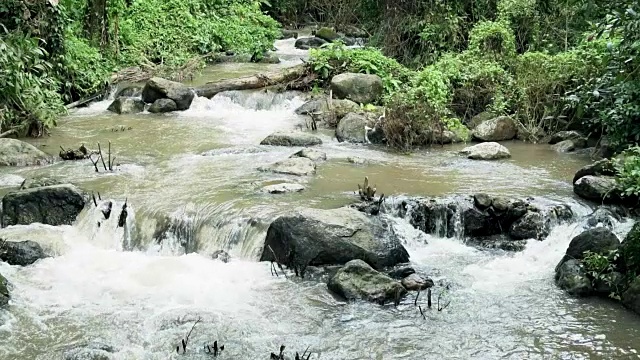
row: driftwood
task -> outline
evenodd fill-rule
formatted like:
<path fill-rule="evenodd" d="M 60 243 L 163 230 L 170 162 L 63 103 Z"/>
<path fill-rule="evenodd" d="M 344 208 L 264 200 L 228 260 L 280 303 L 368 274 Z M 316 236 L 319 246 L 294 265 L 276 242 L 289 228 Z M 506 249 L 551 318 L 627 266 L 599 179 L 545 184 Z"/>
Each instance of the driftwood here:
<path fill-rule="evenodd" d="M 72 103 L 65 105 L 66 109 L 72 109 L 76 107 L 80 106 L 95 100 L 102 97 L 102 95 L 101 94 L 97 94 L 90 97 L 83 99 L 81 99 Z"/>
<path fill-rule="evenodd" d="M 210 83 L 194 88 L 198 96 L 210 98 L 221 92 L 236 90 L 243 90 L 258 89 L 276 85 L 287 85 L 287 89 L 298 89 L 303 87 L 303 83 L 310 82 L 307 78 L 308 77 L 306 65 L 302 64 L 277 71 L 267 72 L 250 76 L 232 79 L 225 79 Z"/>

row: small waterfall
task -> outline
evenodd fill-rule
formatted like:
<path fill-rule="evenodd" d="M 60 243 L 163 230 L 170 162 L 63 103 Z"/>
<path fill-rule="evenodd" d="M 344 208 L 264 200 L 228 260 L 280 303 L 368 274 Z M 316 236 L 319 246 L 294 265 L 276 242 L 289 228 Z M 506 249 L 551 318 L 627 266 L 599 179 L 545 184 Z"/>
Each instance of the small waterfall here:
<path fill-rule="evenodd" d="M 88 242 L 97 247 L 105 249 L 114 249 L 120 251 L 127 251 L 133 249 L 132 240 L 136 233 L 135 212 L 132 207 L 124 202 L 115 200 L 98 200 L 96 205 L 87 207 L 79 216 L 74 227 Z"/>

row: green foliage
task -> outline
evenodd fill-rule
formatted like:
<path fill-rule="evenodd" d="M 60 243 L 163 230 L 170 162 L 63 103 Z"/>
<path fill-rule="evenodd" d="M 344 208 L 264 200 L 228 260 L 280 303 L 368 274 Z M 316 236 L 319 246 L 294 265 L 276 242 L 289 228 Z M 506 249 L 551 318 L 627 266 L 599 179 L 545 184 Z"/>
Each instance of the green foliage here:
<path fill-rule="evenodd" d="M 619 283 L 615 282 L 616 277 L 612 274 L 618 271 L 617 261 L 620 256 L 619 250 L 612 250 L 605 254 L 596 253 L 589 251 L 585 251 L 582 263 L 583 267 L 592 280 L 593 286 L 596 287 L 599 282 L 603 282 L 613 289 L 613 290 L 609 297 L 620 300 L 620 289 L 618 289 Z"/>
<path fill-rule="evenodd" d="M 637 197 L 640 196 L 640 147 L 636 145 L 637 146 L 631 147 L 622 154 L 623 155 L 621 159 L 616 160 L 615 165 L 617 173 L 617 177 L 616 177 L 618 189 L 626 196 L 633 196 Z"/>
<path fill-rule="evenodd" d="M 516 52 L 515 41 L 515 37 L 507 22 L 502 21 L 498 22 L 488 21 L 481 21 L 470 31 L 469 50 L 475 53 L 476 56 L 488 58 L 503 64 L 515 56 Z"/>
<path fill-rule="evenodd" d="M 626 270 L 628 278 L 633 279 L 640 273 L 640 223 L 636 223 L 632 229 L 625 238 L 620 249 L 622 253 L 622 257 Z"/>
<path fill-rule="evenodd" d="M 65 40 L 65 47 L 66 51 L 62 58 L 61 64 L 63 71 L 61 78 L 62 91 L 67 101 L 73 101 L 73 99 L 82 98 L 93 95 L 100 92 L 104 89 L 111 72 L 115 67 L 112 60 L 103 56 L 97 48 L 90 46 L 86 40 L 78 37 L 70 31 Z"/>

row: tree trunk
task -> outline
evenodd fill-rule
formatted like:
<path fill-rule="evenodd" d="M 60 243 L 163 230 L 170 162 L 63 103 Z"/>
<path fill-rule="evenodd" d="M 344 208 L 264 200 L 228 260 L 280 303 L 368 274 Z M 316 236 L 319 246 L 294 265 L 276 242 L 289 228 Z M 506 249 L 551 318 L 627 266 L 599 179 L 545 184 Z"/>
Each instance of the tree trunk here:
<path fill-rule="evenodd" d="M 96 45 L 99 45 L 103 48 L 108 42 L 108 23 L 107 4 L 107 0 L 89 0 L 87 6 L 85 24 L 85 31 L 87 34 L 88 39 Z"/>

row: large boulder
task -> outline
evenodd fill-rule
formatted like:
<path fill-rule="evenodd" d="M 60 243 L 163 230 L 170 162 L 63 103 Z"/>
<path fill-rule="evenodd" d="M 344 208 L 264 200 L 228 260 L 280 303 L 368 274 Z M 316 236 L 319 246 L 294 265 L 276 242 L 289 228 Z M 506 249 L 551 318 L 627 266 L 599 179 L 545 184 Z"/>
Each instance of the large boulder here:
<path fill-rule="evenodd" d="M 295 43 L 294 46 L 299 49 L 303 50 L 307 50 L 313 48 L 318 48 L 325 44 L 329 43 L 328 42 L 320 38 L 316 37 L 306 37 L 302 38 L 298 38 Z"/>
<path fill-rule="evenodd" d="M 294 157 L 279 161 L 271 165 L 259 168 L 260 171 L 271 172 L 281 174 L 300 176 L 310 175 L 316 173 L 316 164 L 311 160 L 307 158 L 301 157 Z"/>
<path fill-rule="evenodd" d="M 493 119 L 497 117 L 495 114 L 488 111 L 485 111 L 474 116 L 469 120 L 465 121 L 465 124 L 468 128 L 473 130 L 475 128 L 484 122 Z"/>
<path fill-rule="evenodd" d="M 4 227 L 12 225 L 38 223 L 53 225 L 69 225 L 73 223 L 78 215 L 83 209 L 85 205 L 85 198 L 83 193 L 79 189 L 72 185 L 54 185 L 11 192 L 5 195 L 2 201 L 2 226 Z"/>
<path fill-rule="evenodd" d="M 473 129 L 472 134 L 474 138 L 483 141 L 497 141 L 510 140 L 516 137 L 517 133 L 517 128 L 513 119 L 507 116 L 501 116 L 499 117 L 485 121 Z"/>
<path fill-rule="evenodd" d="M 190 107 L 195 95 L 193 91 L 183 84 L 157 77 L 154 77 L 148 80 L 143 89 L 142 94 L 142 100 L 146 103 L 153 104 L 157 99 L 167 98 L 173 100 L 176 104 L 177 110 L 186 110 Z"/>
<path fill-rule="evenodd" d="M 160 98 L 162 99 L 158 99 L 149 107 L 148 111 L 151 113 L 165 113 L 175 111 L 177 110 L 177 106 L 176 102 L 170 99 L 166 98 Z"/>
<path fill-rule="evenodd" d="M 144 102 L 140 99 L 131 97 L 119 96 L 110 104 L 107 110 L 118 114 L 132 114 L 139 113 L 144 111 Z"/>
<path fill-rule="evenodd" d="M 593 294 L 593 288 L 591 280 L 579 261 L 574 259 L 571 259 L 562 263 L 556 268 L 555 281 L 558 287 L 568 292 L 569 294 L 577 296 L 587 296 Z"/>
<path fill-rule="evenodd" d="M 290 156 L 292 158 L 296 157 L 300 157 L 307 158 L 315 162 L 317 162 L 327 160 L 327 156 L 326 153 L 312 148 L 304 148 Z"/>
<path fill-rule="evenodd" d="M 8 286 L 8 282 L 0 273 L 0 307 L 6 306 L 10 300 L 10 296 Z"/>
<path fill-rule="evenodd" d="M 260 145 L 285 146 L 311 146 L 318 145 L 322 144 L 322 140 L 316 136 L 308 133 L 296 131 L 292 131 L 290 132 L 278 132 L 271 134 L 261 141 Z"/>
<path fill-rule="evenodd" d="M 49 160 L 49 156 L 29 143 L 14 139 L 6 138 L 0 138 L 0 166 L 25 166 L 46 164 Z"/>
<path fill-rule="evenodd" d="M 333 210 L 303 209 L 292 214 L 280 217 L 273 221 L 268 230 L 264 247 L 262 254 L 261 261 L 276 261 L 290 267 L 303 269 L 308 266 L 333 265 L 341 265 L 355 259 L 363 260 L 377 269 L 409 261 L 409 256 L 406 250 L 395 235 L 388 224 L 376 217 L 369 217 L 356 210 L 345 207 Z"/>
<path fill-rule="evenodd" d="M 329 100 L 325 98 L 311 100 L 296 109 L 295 112 L 300 115 L 309 115 L 314 117 L 317 121 L 330 128 L 335 127 L 339 121 L 349 113 L 360 111 L 360 106 L 356 103 L 347 99 L 332 99 L 329 106 Z"/>
<path fill-rule="evenodd" d="M 142 87 L 138 85 L 127 85 L 129 86 L 125 86 L 118 90 L 114 98 L 123 97 L 140 97 L 142 92 Z"/>
<path fill-rule="evenodd" d="M 348 99 L 360 104 L 367 104 L 376 102 L 383 95 L 383 86 L 382 79 L 376 75 L 357 73 L 345 73 L 334 76 L 332 79 L 330 86 L 335 96 L 340 99 Z"/>
<path fill-rule="evenodd" d="M 602 254 L 607 254 L 609 251 L 618 249 L 621 243 L 617 236 L 608 229 L 601 227 L 589 229 L 574 237 L 570 243 L 563 260 L 573 259 L 582 260 L 586 251 Z"/>
<path fill-rule="evenodd" d="M 332 42 L 340 38 L 340 36 L 334 29 L 327 27 L 322 27 L 316 31 L 315 36 L 328 42 Z"/>
<path fill-rule="evenodd" d="M 47 256 L 41 246 L 37 243 L 33 241 L 22 241 L 18 242 L 8 241 L 4 241 L 0 238 L 0 260 L 11 265 L 27 266 L 33 264 L 38 260 L 46 258 Z"/>
<path fill-rule="evenodd" d="M 378 272 L 365 262 L 359 259 L 350 261 L 331 278 L 328 283 L 329 290 L 341 296 L 349 301 L 364 300 L 380 304 L 389 302 L 393 302 L 406 294 L 406 289 L 397 281 L 384 274 Z"/>
<path fill-rule="evenodd" d="M 551 146 L 552 145 L 568 140 L 577 139 L 584 139 L 584 137 L 579 132 L 575 131 L 560 131 L 551 136 L 551 137 L 548 142 Z"/>
<path fill-rule="evenodd" d="M 580 178 L 574 183 L 573 189 L 574 193 L 584 199 L 600 202 L 607 201 L 615 201 L 620 199 L 620 193 L 617 189 L 617 183 L 615 177 L 601 176 L 592 176 L 588 175 Z"/>
<path fill-rule="evenodd" d="M 365 127 L 369 124 L 367 118 L 363 115 L 355 113 L 350 113 L 341 119 L 336 130 L 336 137 L 339 142 L 362 143 L 366 143 L 366 131 Z"/>
<path fill-rule="evenodd" d="M 552 145 L 552 149 L 558 152 L 563 153 L 573 152 L 577 150 L 587 148 L 587 140 L 583 138 L 576 138 L 564 140 L 554 145 Z"/>
<path fill-rule="evenodd" d="M 573 179 L 573 183 L 585 176 L 615 176 L 616 174 L 615 164 L 611 160 L 607 159 L 603 159 L 591 164 L 585 166 L 576 172 Z"/>
<path fill-rule="evenodd" d="M 459 152 L 463 155 L 466 155 L 469 159 L 482 160 L 494 160 L 503 159 L 511 157 L 509 150 L 505 147 L 495 142 L 487 142 L 468 147 Z"/>
<path fill-rule="evenodd" d="M 512 224 L 509 233 L 510 237 L 515 240 L 536 239 L 541 240 L 545 238 L 549 233 L 550 228 L 549 227 L 544 216 L 538 212 L 533 212 L 529 211 L 523 216 Z"/>
<path fill-rule="evenodd" d="M 621 299 L 624 306 L 637 313 L 640 314 L 640 276 L 637 276 L 630 284 L 628 288 L 623 293 Z"/>

